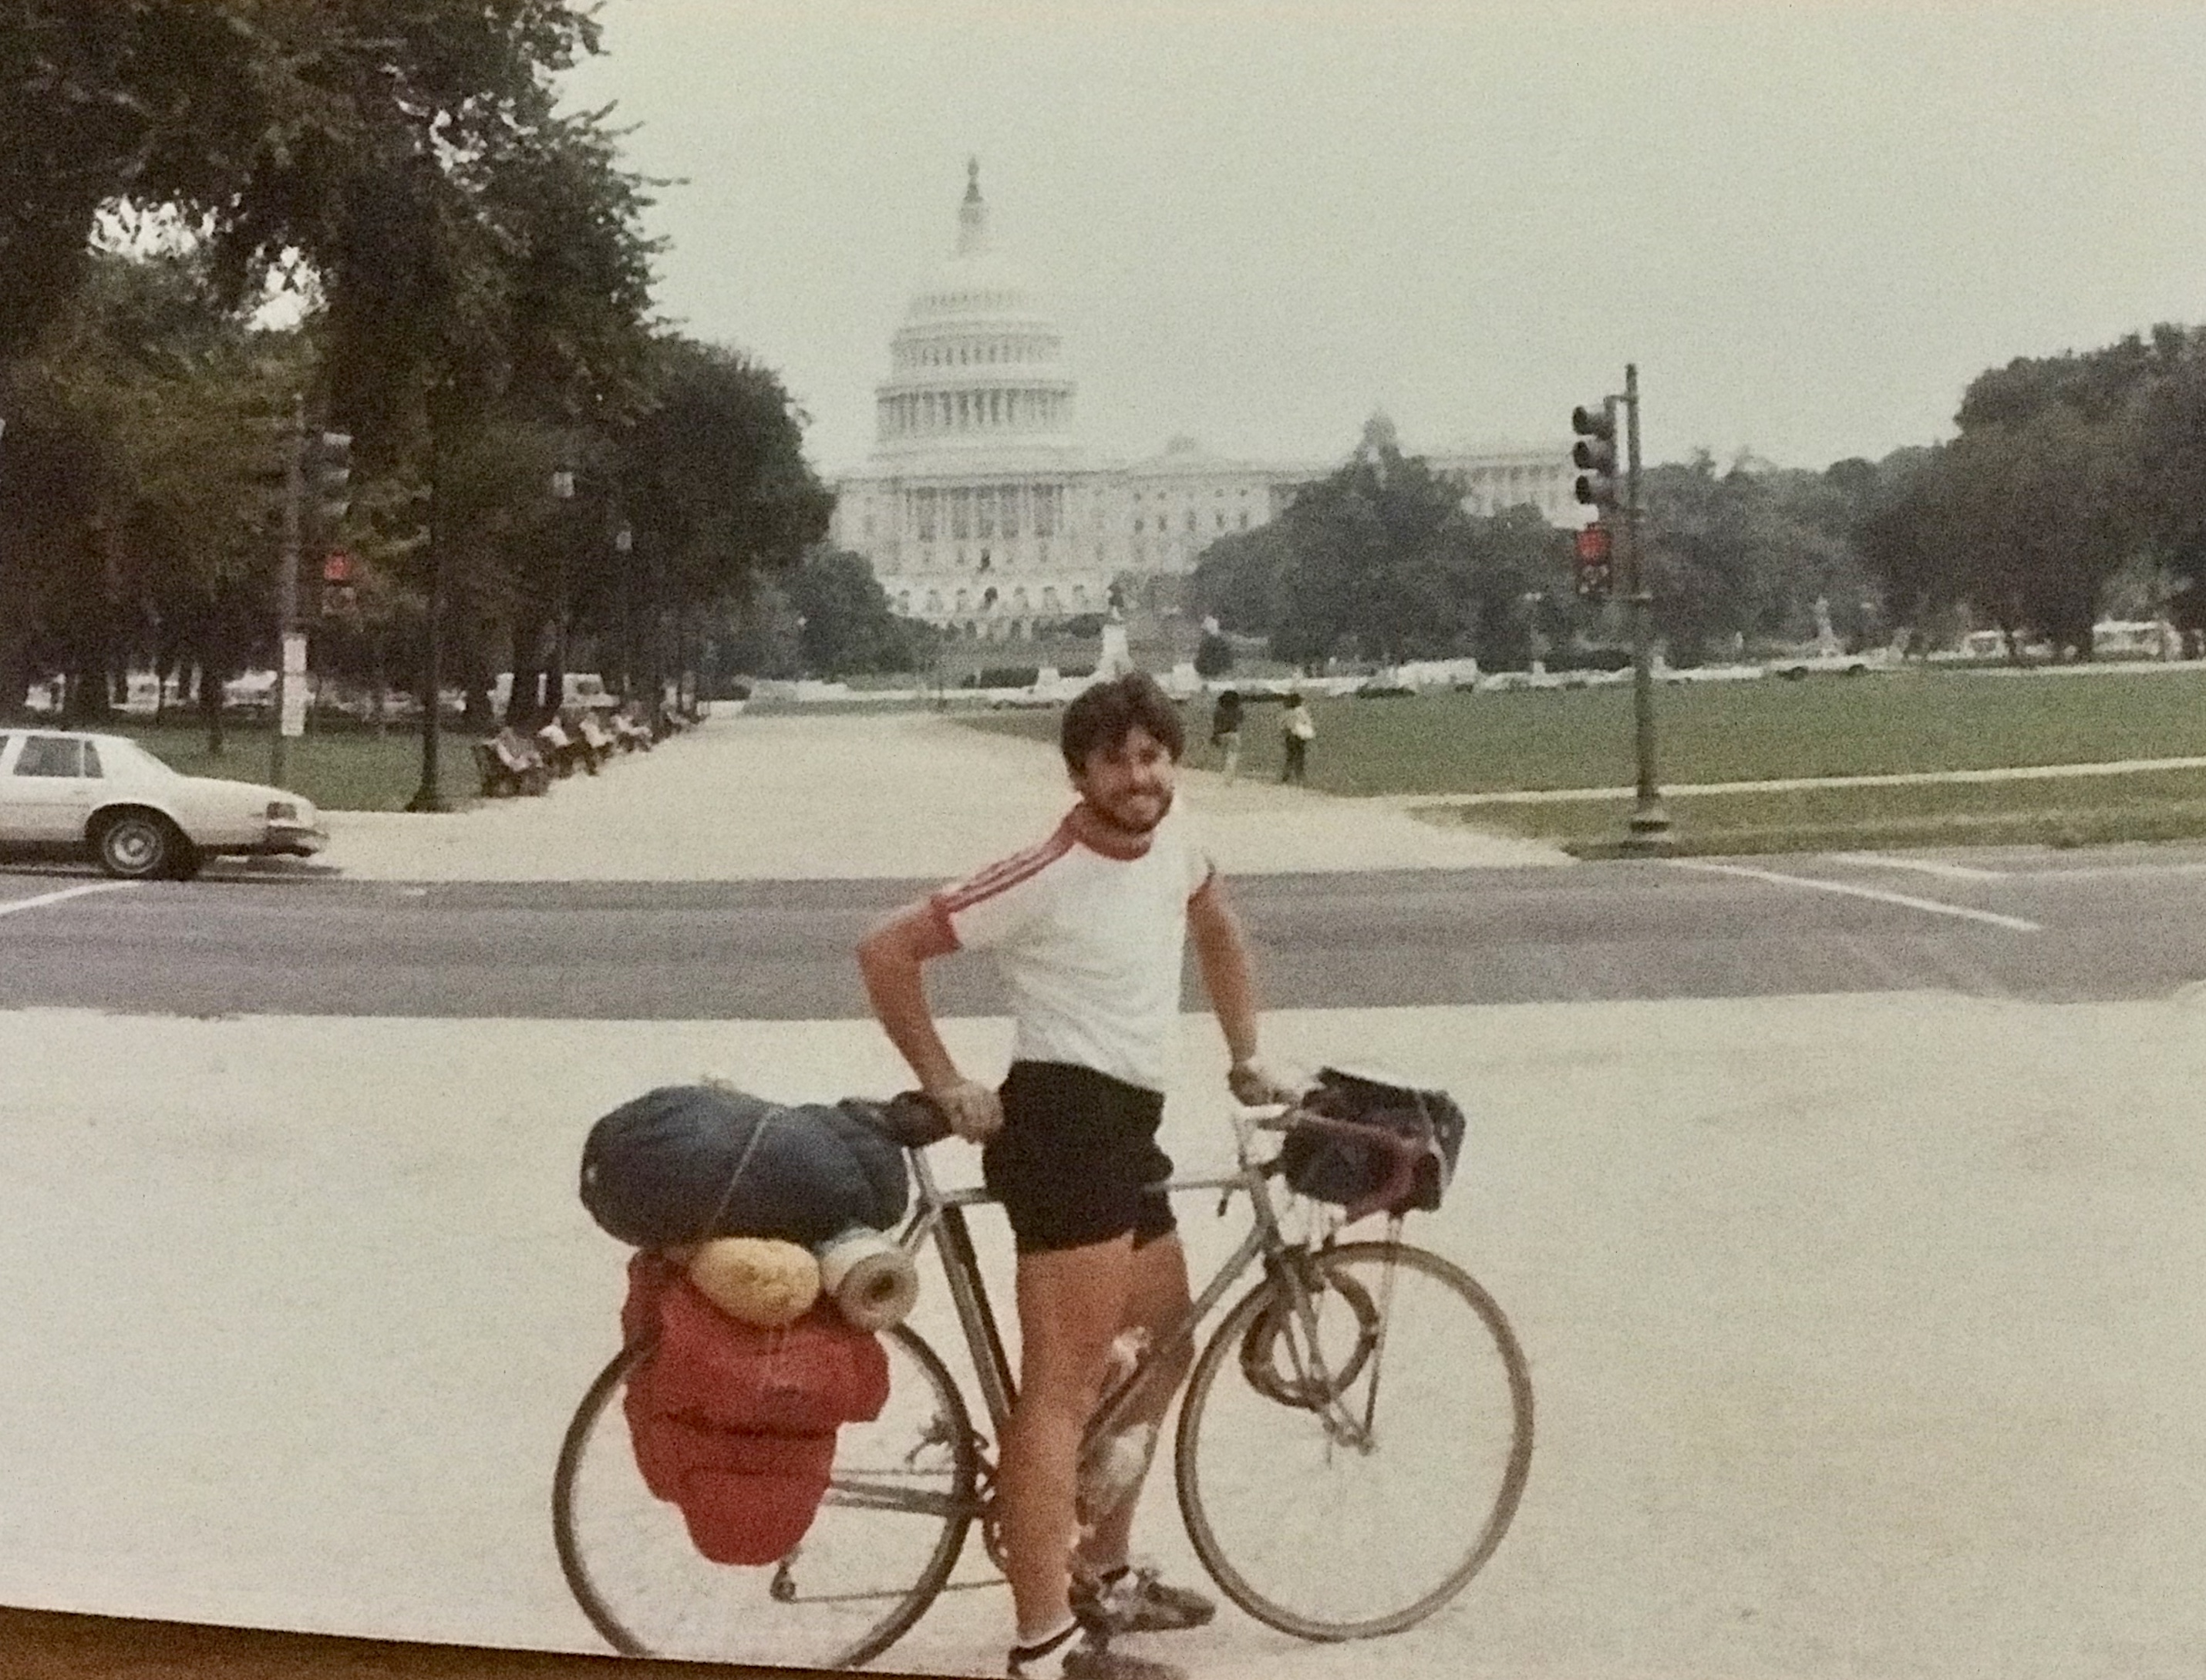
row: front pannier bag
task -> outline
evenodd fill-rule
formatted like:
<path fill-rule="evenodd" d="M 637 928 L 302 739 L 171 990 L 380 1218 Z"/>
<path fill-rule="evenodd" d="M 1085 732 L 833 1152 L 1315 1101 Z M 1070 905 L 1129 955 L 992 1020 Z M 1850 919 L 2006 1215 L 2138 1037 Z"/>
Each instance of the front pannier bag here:
<path fill-rule="evenodd" d="M 1315 1088 L 1302 1099 L 1301 1107 L 1325 1117 L 1380 1127 L 1420 1143 L 1422 1154 L 1408 1197 L 1389 1212 L 1437 1211 L 1452 1179 L 1467 1125 L 1463 1112 L 1445 1092 L 1414 1088 L 1329 1067 L 1320 1071 Z M 1287 1183 L 1297 1193 L 1318 1200 L 1349 1206 L 1380 1190 L 1387 1181 L 1390 1161 L 1383 1146 L 1311 1128 L 1288 1133 L 1278 1159 Z"/>

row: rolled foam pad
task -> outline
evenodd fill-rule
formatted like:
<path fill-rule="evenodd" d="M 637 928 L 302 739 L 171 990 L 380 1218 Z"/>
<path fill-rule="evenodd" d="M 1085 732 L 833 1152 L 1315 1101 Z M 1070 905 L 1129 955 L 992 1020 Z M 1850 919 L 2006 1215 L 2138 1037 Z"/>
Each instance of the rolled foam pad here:
<path fill-rule="evenodd" d="M 918 1272 L 910 1257 L 897 1242 L 876 1230 L 860 1228 L 846 1231 L 820 1248 L 819 1264 L 822 1286 L 847 1321 L 858 1328 L 876 1331 L 897 1325 L 909 1314 L 918 1296 Z"/>

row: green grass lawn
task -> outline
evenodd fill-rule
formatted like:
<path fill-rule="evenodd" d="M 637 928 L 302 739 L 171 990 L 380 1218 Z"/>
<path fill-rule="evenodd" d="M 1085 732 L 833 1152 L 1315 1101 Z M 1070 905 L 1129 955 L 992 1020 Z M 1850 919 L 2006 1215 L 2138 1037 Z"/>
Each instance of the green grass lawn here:
<path fill-rule="evenodd" d="M 1932 671 L 1657 687 L 1658 771 L 1665 784 L 1917 771 L 2206 755 L 2206 672 L 2000 677 Z M 1631 688 L 1628 683 L 1600 688 L 1364 700 L 1320 699 L 1312 705 L 1318 733 L 1309 756 L 1311 786 L 1341 795 L 1446 793 L 1627 786 L 1635 781 Z M 1243 733 L 1243 773 L 1275 777 L 1280 760 L 1276 706 L 1252 706 Z M 1058 712 L 988 713 L 975 725 L 1053 740 Z M 1207 701 L 1185 705 L 1191 763 L 1207 764 Z"/>
<path fill-rule="evenodd" d="M 422 755 L 417 726 L 393 727 L 379 738 L 364 726 L 321 726 L 288 743 L 286 784 L 325 810 L 402 810 L 420 784 Z M 218 757 L 208 754 L 206 731 L 196 724 L 149 724 L 120 718 L 99 726 L 107 732 L 129 736 L 180 772 L 257 783 L 269 781 L 271 736 L 268 727 L 231 721 L 225 728 L 225 751 Z M 465 729 L 448 728 L 440 732 L 439 779 L 443 796 L 456 808 L 473 801 L 480 789 Z"/>
<path fill-rule="evenodd" d="M 1663 786 L 2206 756 L 2206 672 L 2007 676 L 1912 670 L 1899 673 L 1657 687 L 1658 774 Z M 2206 836 L 2206 777 L 2191 773 L 1676 798 L 1669 805 L 1687 850 L 1743 852 L 1987 843 L 2073 843 Z M 1350 796 L 1628 787 L 1635 781 L 1631 688 L 1624 684 L 1590 689 L 1315 701 L 1310 785 Z M 1473 807 L 1440 819 L 1545 838 L 1595 854 L 1620 833 L 1630 801 Z M 1281 760 L 1275 706 L 1252 706 L 1243 734 L 1243 774 L 1274 777 Z M 988 713 L 974 725 L 1053 740 L 1058 712 Z M 1207 701 L 1185 706 L 1191 764 L 1209 766 Z"/>
<path fill-rule="evenodd" d="M 2019 780 L 1672 796 L 1665 801 L 1681 854 L 1699 855 L 1880 849 L 1963 845 L 2076 845 L 2206 837 L 2206 771 L 2188 771 Z M 1628 797 L 1434 807 L 1423 813 L 1428 819 L 1553 842 L 1582 856 L 1613 855 L 1635 801 Z"/>

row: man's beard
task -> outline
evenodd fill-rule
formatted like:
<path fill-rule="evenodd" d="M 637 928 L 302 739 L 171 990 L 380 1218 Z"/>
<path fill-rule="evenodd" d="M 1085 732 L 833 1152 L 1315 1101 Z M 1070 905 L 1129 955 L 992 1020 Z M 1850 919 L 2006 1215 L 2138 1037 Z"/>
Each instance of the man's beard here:
<path fill-rule="evenodd" d="M 1138 825 L 1129 824 L 1117 813 L 1092 800 L 1087 801 L 1091 811 L 1106 827 L 1125 835 L 1145 837 L 1154 831 L 1172 808 L 1174 795 L 1168 789 L 1160 795 L 1155 818 Z"/>

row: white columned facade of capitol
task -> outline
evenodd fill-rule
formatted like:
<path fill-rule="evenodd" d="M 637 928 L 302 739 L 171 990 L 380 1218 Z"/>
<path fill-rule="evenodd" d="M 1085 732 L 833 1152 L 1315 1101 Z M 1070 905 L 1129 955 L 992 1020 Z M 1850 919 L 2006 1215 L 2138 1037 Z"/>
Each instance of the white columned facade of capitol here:
<path fill-rule="evenodd" d="M 1298 486 L 1328 474 L 1339 462 L 1238 462 L 1210 456 L 1188 438 L 1175 438 L 1160 456 L 1132 464 L 1090 462 L 1076 435 L 1076 384 L 1058 325 L 1027 277 L 993 248 L 975 162 L 969 165 L 953 255 L 914 295 L 891 344 L 888 378 L 876 388 L 875 446 L 864 470 L 842 474 L 830 540 L 867 558 L 897 613 L 983 639 L 1027 637 L 1053 621 L 1105 611 L 1112 580 L 1122 573 L 1185 573 L 1215 538 L 1264 524 L 1288 503 Z M 1427 452 L 1434 466 L 1462 474 L 1474 513 L 1529 502 L 1556 524 L 1578 524 L 1566 444 L 1519 450 Z"/>

